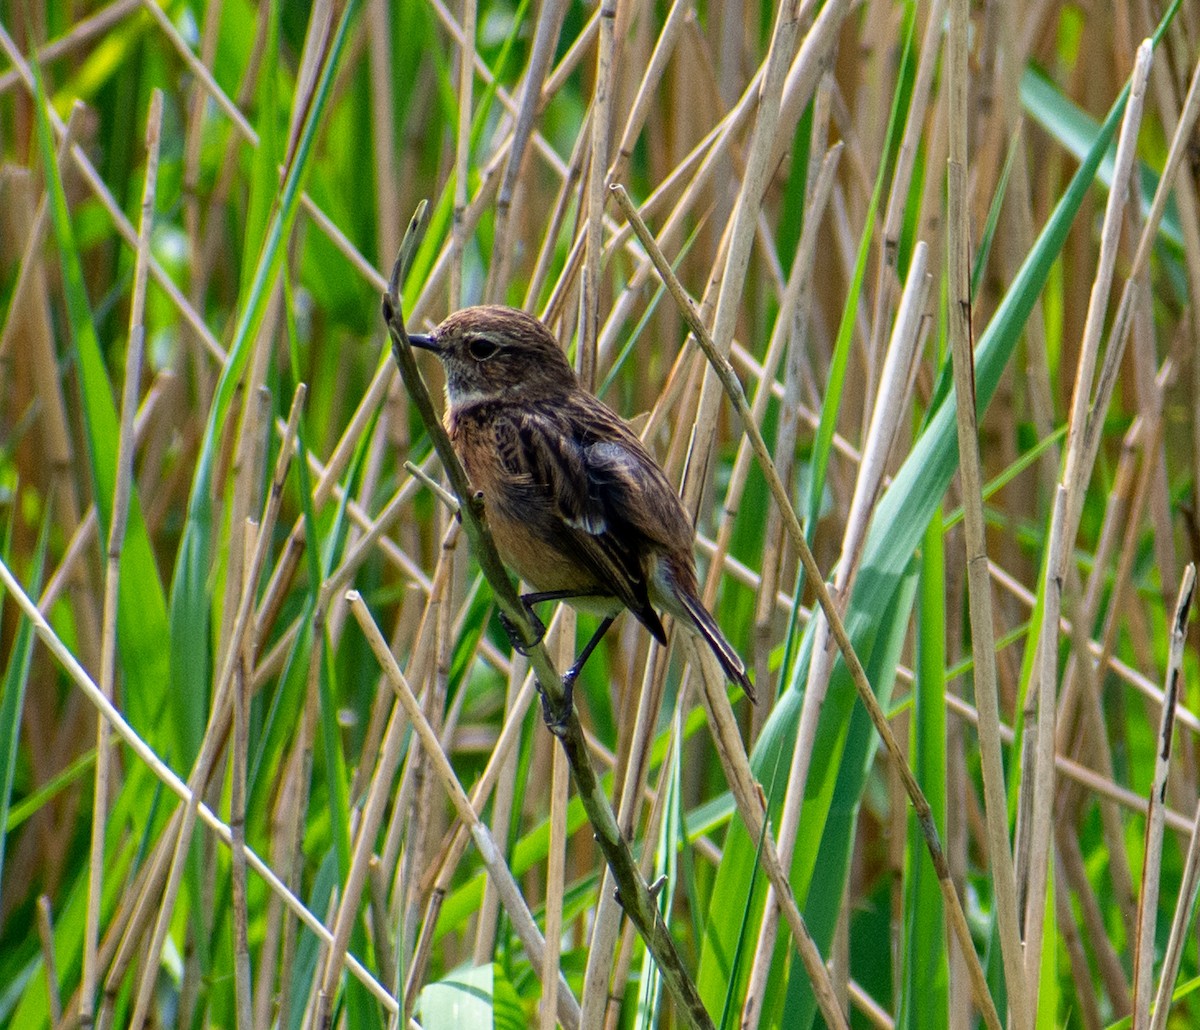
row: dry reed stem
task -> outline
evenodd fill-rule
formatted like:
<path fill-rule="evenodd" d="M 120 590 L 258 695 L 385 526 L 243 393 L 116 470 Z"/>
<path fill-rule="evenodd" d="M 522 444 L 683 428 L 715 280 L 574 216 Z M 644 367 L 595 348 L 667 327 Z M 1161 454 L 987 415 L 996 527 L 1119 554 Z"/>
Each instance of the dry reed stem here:
<path fill-rule="evenodd" d="M 785 523 L 840 650 L 858 694 L 884 744 L 899 771 L 935 869 L 953 931 L 967 958 L 973 995 L 989 1028 L 999 1030 L 999 1020 L 974 948 L 962 906 L 956 892 L 927 799 L 917 783 L 869 683 L 813 555 L 807 545 L 801 525 L 764 442 L 751 416 L 740 384 L 727 361 L 714 346 L 707 329 L 624 189 L 618 185 L 612 187 L 618 202 L 646 248 L 711 366 L 715 369 L 751 442 L 775 501 L 786 517 Z"/>
<path fill-rule="evenodd" d="M 513 249 L 509 236 L 509 220 L 523 162 L 536 117 L 542 105 L 542 89 L 558 40 L 566 10 L 564 0 L 549 0 L 541 5 L 522 87 L 519 108 L 513 125 L 511 146 L 505 161 L 504 172 L 497 192 L 492 254 L 483 296 L 487 303 L 500 303 L 510 280 L 510 261 Z M 556 233 L 545 237 L 547 243 L 558 237 Z M 389 253 L 395 253 L 398 247 L 393 247 Z M 586 134 L 580 133 L 578 143 Z"/>
<path fill-rule="evenodd" d="M 539 1007 L 540 1022 L 543 1030 L 555 1030 L 558 982 L 565 887 L 567 839 L 567 809 L 569 798 L 569 768 L 562 748 L 551 748 L 551 773 L 549 814 L 550 842 L 548 851 L 545 902 L 545 948 L 542 973 L 543 994 Z M 558 636 L 558 664 L 567 665 L 574 659 L 574 619 L 568 618 Z"/>
<path fill-rule="evenodd" d="M 607 153 L 612 113 L 611 83 L 616 55 L 615 28 L 618 0 L 599 0 L 599 33 L 594 91 L 591 104 L 590 140 L 585 186 L 586 190 L 585 257 L 580 284 L 576 360 L 576 369 L 585 388 L 593 389 L 595 385 L 597 358 L 596 350 L 600 320 L 600 300 L 605 194 L 604 174 L 608 161 Z"/>
<path fill-rule="evenodd" d="M 1026 970 L 1023 966 L 1021 930 L 1013 854 L 1009 841 L 1003 762 L 998 735 L 999 707 L 994 658 L 994 629 L 984 523 L 976 405 L 967 213 L 967 0 L 952 0 L 947 44 L 949 153 L 947 168 L 947 247 L 948 331 L 953 362 L 960 477 L 962 487 L 970 627 L 974 651 L 974 687 L 981 719 L 979 731 L 988 855 L 995 879 L 995 907 L 1010 1016 L 1015 1030 L 1026 1030 L 1034 1025 Z"/>
<path fill-rule="evenodd" d="M 231 867 L 230 875 L 234 930 L 234 960 L 235 1008 L 238 1027 L 252 1027 L 253 991 L 247 908 L 247 870 L 245 852 L 245 834 L 248 760 L 249 756 L 249 694 L 253 663 L 253 643 L 247 636 L 235 643 L 239 655 L 233 685 L 230 791 Z M 244 524 L 242 569 L 249 573 L 257 546 L 257 525 L 248 518 Z M 260 391 L 258 417 L 264 429 L 270 422 L 269 408 L 261 403 L 265 391 Z M 253 585 L 246 582 L 239 587 L 253 591 Z"/>
<path fill-rule="evenodd" d="M 137 409 L 145 335 L 145 307 L 147 272 L 156 191 L 163 104 L 162 92 L 156 89 L 152 93 L 145 137 L 147 156 L 141 204 L 124 383 L 122 394 L 117 449 L 115 490 L 110 519 L 104 587 L 104 602 L 100 688 L 110 701 L 114 696 L 116 665 L 118 587 L 120 560 L 133 485 L 134 435 L 134 416 Z M 111 731 L 107 721 L 98 717 L 87 905 L 80 998 L 80 1021 L 85 1027 L 91 1024 L 98 975 L 97 952 L 104 877 L 104 857 L 111 754 Z"/>
<path fill-rule="evenodd" d="M 711 337 L 719 353 L 726 359 L 731 347 L 760 210 L 767 182 L 779 160 L 773 154 L 778 137 L 791 139 L 800 109 L 786 114 L 783 96 L 799 36 L 801 0 L 789 0 L 780 4 L 774 24 L 746 166 L 727 231 L 728 249 L 721 271 L 712 320 Z M 690 461 L 681 492 L 687 510 L 695 512 L 711 458 L 722 387 L 718 377 L 705 375 L 697 407 L 695 421 L 699 461 Z M 826 10 L 837 6 L 836 2 L 828 4 Z"/>
<path fill-rule="evenodd" d="M 1185 857 L 1185 866 L 1179 890 L 1170 933 L 1166 947 L 1149 1030 L 1165 1030 L 1170 1008 L 1171 995 L 1178 973 L 1200 882 L 1200 803 L 1198 803 L 1191 834 Z"/>
<path fill-rule="evenodd" d="M 792 346 L 800 320 L 799 307 L 801 299 L 810 289 L 814 268 L 819 227 L 824 217 L 835 173 L 843 148 L 841 142 L 832 147 L 822 160 L 810 202 L 806 206 L 805 223 L 789 275 L 765 358 L 757 376 L 758 386 L 750 406 L 755 423 L 761 426 L 774 393 L 775 373 L 785 351 Z M 733 535 L 734 525 L 753 459 L 749 442 L 743 439 L 739 444 L 729 479 L 703 599 L 707 606 L 712 607 L 716 600 L 717 589 Z"/>
<path fill-rule="evenodd" d="M 1153 51 L 1149 40 L 1140 45 L 1131 80 L 1130 94 L 1121 127 L 1111 187 L 1101 234 L 1100 252 L 1089 305 L 1075 381 L 1061 489 L 1066 492 L 1061 504 L 1056 504 L 1051 519 L 1043 583 L 1044 620 L 1038 645 L 1036 753 L 1032 769 L 1022 765 L 1023 796 L 1026 777 L 1033 777 L 1029 823 L 1028 883 L 1024 885 L 1027 906 L 1024 919 L 1026 972 L 1031 984 L 1031 1017 L 1036 1016 L 1046 884 L 1054 803 L 1054 747 L 1057 712 L 1057 632 L 1062 584 L 1078 527 L 1084 491 L 1092 468 L 1084 443 L 1087 430 L 1098 412 L 1088 404 L 1119 243 L 1123 211 L 1129 192 L 1145 90 Z"/>
<path fill-rule="evenodd" d="M 1033 678 L 1026 690 L 1016 842 L 1018 899 L 1025 945 L 1025 970 L 1030 986 L 1031 1026 L 1037 1021 L 1041 950 L 1046 905 L 1051 840 L 1056 794 L 1054 756 L 1056 732 L 1059 641 L 1057 627 L 1061 611 L 1065 568 L 1069 557 L 1064 540 L 1052 532 L 1046 549 L 1042 615 Z M 1056 490 L 1050 524 L 1062 524 L 1068 501 L 1066 488 L 1060 484 Z"/>
<path fill-rule="evenodd" d="M 1174 734 L 1175 716 L 1182 674 L 1183 654 L 1195 583 L 1195 565 L 1189 564 L 1185 569 L 1178 593 L 1178 599 L 1171 623 L 1170 650 L 1164 686 L 1164 699 L 1157 738 L 1156 760 L 1145 829 L 1144 860 L 1138 912 L 1139 916 L 1138 935 L 1134 949 L 1133 986 L 1133 1030 L 1144 1030 L 1150 1025 L 1156 921 L 1160 880 L 1166 792 Z"/>
<path fill-rule="evenodd" d="M 450 307 L 454 309 L 462 305 L 462 264 L 466 247 L 466 228 L 464 219 L 468 190 L 467 182 L 473 94 L 477 7 L 476 0 L 463 0 L 462 37 L 458 52 L 458 115 L 455 148 L 454 171 L 454 199 L 451 238 L 452 254 L 449 273 Z"/>

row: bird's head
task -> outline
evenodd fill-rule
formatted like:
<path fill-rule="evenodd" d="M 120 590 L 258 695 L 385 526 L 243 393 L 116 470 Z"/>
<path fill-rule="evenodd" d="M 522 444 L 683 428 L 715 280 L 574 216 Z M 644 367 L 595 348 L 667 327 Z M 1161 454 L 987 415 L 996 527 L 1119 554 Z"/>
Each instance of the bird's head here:
<path fill-rule="evenodd" d="M 445 370 L 448 399 L 452 410 L 483 401 L 511 398 L 552 398 L 572 389 L 578 384 L 575 374 L 554 337 L 540 320 L 519 309 L 491 305 L 466 308 L 450 315 L 430 334 L 410 334 L 409 339 L 413 346 L 433 351 L 440 358 Z"/>

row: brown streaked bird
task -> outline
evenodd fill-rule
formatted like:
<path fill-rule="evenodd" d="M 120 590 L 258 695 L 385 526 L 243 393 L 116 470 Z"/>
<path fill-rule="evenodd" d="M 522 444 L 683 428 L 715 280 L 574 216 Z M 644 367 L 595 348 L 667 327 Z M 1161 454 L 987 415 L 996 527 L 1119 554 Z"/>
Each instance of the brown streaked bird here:
<path fill-rule="evenodd" d="M 622 608 L 628 608 L 661 644 L 667 641 L 657 609 L 667 612 L 709 645 L 729 679 L 755 699 L 745 666 L 699 598 L 693 551 L 693 530 L 682 503 L 660 466 L 622 419 L 582 387 L 553 335 L 538 319 L 520 310 L 499 306 L 479 306 L 454 312 L 430 334 L 409 334 L 411 345 L 435 352 L 444 366 L 448 402 L 445 425 L 474 488 L 482 494 L 490 528 L 502 559 L 537 592 L 522 597 L 528 608 L 541 601 L 561 600 L 602 617 L 601 625 L 563 680 L 568 692 L 581 667 Z"/>

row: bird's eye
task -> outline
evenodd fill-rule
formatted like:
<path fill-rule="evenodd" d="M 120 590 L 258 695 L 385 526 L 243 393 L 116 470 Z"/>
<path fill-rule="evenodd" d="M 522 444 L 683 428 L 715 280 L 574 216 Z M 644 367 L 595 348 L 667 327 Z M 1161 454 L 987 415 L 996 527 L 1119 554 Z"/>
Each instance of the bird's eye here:
<path fill-rule="evenodd" d="M 498 352 L 499 348 L 496 344 L 486 337 L 473 337 L 468 342 L 467 347 L 470 354 L 473 358 L 479 361 L 483 361 L 492 357 Z"/>

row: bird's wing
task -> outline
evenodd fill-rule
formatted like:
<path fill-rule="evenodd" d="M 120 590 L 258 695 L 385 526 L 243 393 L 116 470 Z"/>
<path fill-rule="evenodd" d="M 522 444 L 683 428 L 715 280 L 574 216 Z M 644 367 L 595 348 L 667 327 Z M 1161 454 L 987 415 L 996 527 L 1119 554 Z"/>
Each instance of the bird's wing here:
<path fill-rule="evenodd" d="M 637 439 L 611 411 L 589 397 L 562 405 L 525 409 L 513 416 L 513 424 L 497 432 L 497 441 L 505 467 L 525 492 L 522 507 L 526 513 L 535 512 L 536 528 L 548 544 L 582 564 L 649 628 L 658 639 L 665 640 L 661 622 L 650 603 L 645 554 L 648 546 L 657 549 L 691 545 L 691 533 L 681 505 L 667 478 Z"/>

